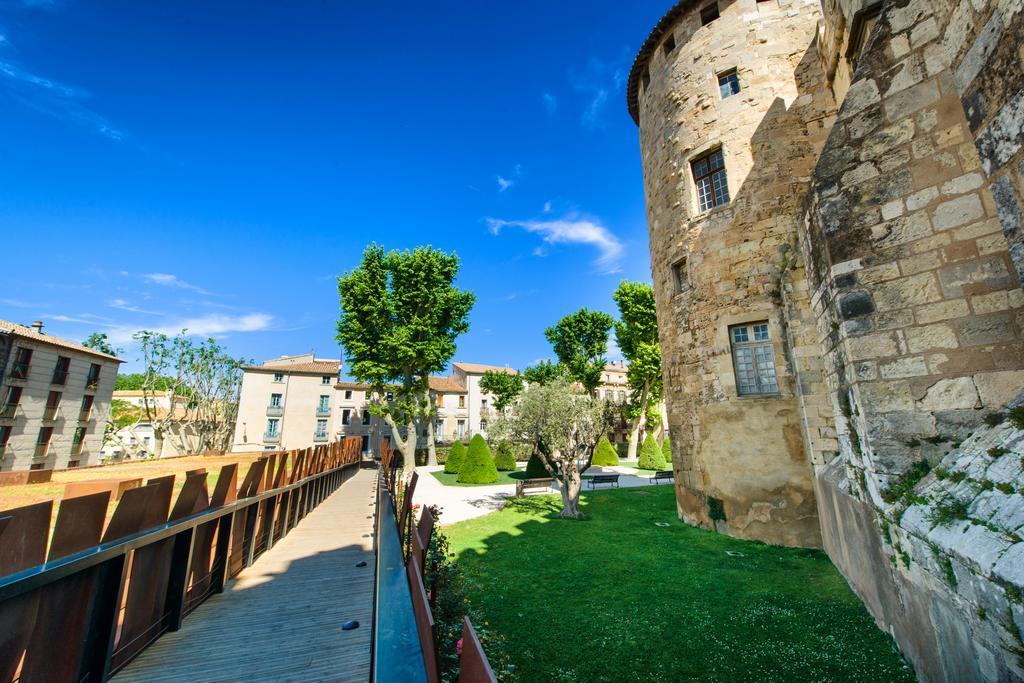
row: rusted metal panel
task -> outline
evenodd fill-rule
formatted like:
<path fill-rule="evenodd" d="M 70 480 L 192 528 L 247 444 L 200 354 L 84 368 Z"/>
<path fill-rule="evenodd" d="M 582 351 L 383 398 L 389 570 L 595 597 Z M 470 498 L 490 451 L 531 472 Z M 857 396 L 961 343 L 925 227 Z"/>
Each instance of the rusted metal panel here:
<path fill-rule="evenodd" d="M 59 507 L 48 557 L 50 561 L 81 551 L 98 544 L 101 536 L 111 493 L 108 490 L 87 495 L 63 500 Z"/>
<path fill-rule="evenodd" d="M 209 505 L 209 500 L 207 492 L 207 478 L 205 472 L 187 475 L 184 485 L 177 498 L 169 516 L 169 521 L 174 521 L 208 509 Z"/>
<path fill-rule="evenodd" d="M 496 683 L 496 679 L 474 629 L 467 615 L 463 620 L 462 651 L 460 657 L 459 683 Z"/>
<path fill-rule="evenodd" d="M 236 462 L 222 467 L 211 499 L 210 507 L 215 508 L 235 502 L 237 499 L 237 474 L 238 466 Z"/>
<path fill-rule="evenodd" d="M 440 679 L 436 648 L 436 638 L 434 621 L 425 589 L 419 563 L 412 557 L 406 565 L 406 572 L 408 578 L 419 640 L 423 654 L 428 683 L 437 683 Z"/>
<path fill-rule="evenodd" d="M 43 563 L 45 559 L 46 545 L 52 508 L 52 500 L 3 512 L 0 518 L 0 575 L 17 572 Z M 13 680 L 20 667 L 25 650 L 29 644 L 36 621 L 41 591 L 34 591 L 0 604 L 0 681 Z"/>

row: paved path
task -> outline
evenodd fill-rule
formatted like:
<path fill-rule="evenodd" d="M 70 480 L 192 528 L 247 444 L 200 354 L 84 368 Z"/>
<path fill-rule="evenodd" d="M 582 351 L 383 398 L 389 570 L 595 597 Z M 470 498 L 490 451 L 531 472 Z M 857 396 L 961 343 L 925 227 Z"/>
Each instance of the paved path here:
<path fill-rule="evenodd" d="M 374 557 L 372 544 L 374 492 L 377 471 L 361 469 L 297 525 L 293 530 L 227 586 L 224 593 L 213 596 L 186 618 L 181 631 L 165 634 L 113 679 L 118 683 L 266 681 L 367 681 L 370 674 Z M 359 629 L 342 632 L 341 624 L 350 619 L 359 620 Z M 366 561 L 367 567 L 354 567 L 358 561 Z"/>
<path fill-rule="evenodd" d="M 503 508 L 508 498 L 514 495 L 515 485 L 475 486 L 445 486 L 430 472 L 443 470 L 442 465 L 433 467 L 418 467 L 419 479 L 414 497 L 414 503 L 424 505 L 438 505 L 442 510 L 441 523 L 448 524 L 484 515 Z M 652 486 L 651 475 L 637 475 L 635 469 L 623 466 L 609 467 L 591 466 L 583 477 L 599 474 L 617 473 L 621 475 L 619 481 L 620 487 Z M 591 490 L 584 481 L 584 492 Z M 557 492 L 557 488 L 552 488 L 551 493 Z"/>

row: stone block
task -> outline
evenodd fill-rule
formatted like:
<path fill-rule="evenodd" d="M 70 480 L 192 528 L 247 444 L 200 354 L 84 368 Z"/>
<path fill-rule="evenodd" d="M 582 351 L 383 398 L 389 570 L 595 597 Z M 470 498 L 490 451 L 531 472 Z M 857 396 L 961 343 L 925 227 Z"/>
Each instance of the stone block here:
<path fill-rule="evenodd" d="M 939 278 L 944 294 L 948 297 L 959 297 L 968 294 L 982 294 L 997 290 L 1007 290 L 1011 284 L 1011 278 L 1001 255 L 995 254 L 972 261 L 942 268 L 938 272 Z"/>
<path fill-rule="evenodd" d="M 919 307 L 915 309 L 915 317 L 918 323 L 925 324 L 951 319 L 968 315 L 970 312 L 966 299 L 955 299 L 953 300 L 943 301 Z"/>
<path fill-rule="evenodd" d="M 922 108 L 936 102 L 939 98 L 939 89 L 935 80 L 931 79 L 908 88 L 886 98 L 884 103 L 887 119 L 892 122 L 896 122 Z"/>
<path fill-rule="evenodd" d="M 994 409 L 1003 407 L 1024 391 L 1024 370 L 1009 370 L 996 372 L 978 373 L 974 375 L 974 382 L 977 387 L 982 404 L 987 408 Z"/>
<path fill-rule="evenodd" d="M 954 321 L 960 342 L 966 346 L 980 345 L 1013 340 L 1015 336 L 1010 315 L 1005 312 L 1001 312 Z"/>
<path fill-rule="evenodd" d="M 980 173 L 968 173 L 943 183 L 940 190 L 942 195 L 951 195 L 962 194 L 980 188 L 983 183 L 983 179 Z"/>
<path fill-rule="evenodd" d="M 958 378 L 940 380 L 927 389 L 924 395 L 918 402 L 920 407 L 925 410 L 971 410 L 981 407 L 977 389 L 970 377 L 960 377 Z"/>
<path fill-rule="evenodd" d="M 883 379 L 888 379 L 914 377 L 928 375 L 929 373 L 927 366 L 923 357 L 919 356 L 902 358 L 886 363 L 880 363 L 879 368 L 880 374 Z"/>
<path fill-rule="evenodd" d="M 909 351 L 916 353 L 936 349 L 956 349 L 959 345 L 955 330 L 949 324 L 933 324 L 909 329 L 904 331 Z"/>
<path fill-rule="evenodd" d="M 897 345 L 893 333 L 875 333 L 847 339 L 848 354 L 851 361 L 856 361 L 880 358 L 896 355 L 897 351 Z"/>
<path fill-rule="evenodd" d="M 941 299 L 942 295 L 934 277 L 931 273 L 922 273 L 879 284 L 876 288 L 874 296 L 876 308 L 880 311 L 886 311 L 935 302 Z"/>
<path fill-rule="evenodd" d="M 943 230 L 967 224 L 980 218 L 985 214 L 980 198 L 977 194 L 971 194 L 944 202 L 935 207 L 932 214 L 932 225 L 937 230 Z"/>

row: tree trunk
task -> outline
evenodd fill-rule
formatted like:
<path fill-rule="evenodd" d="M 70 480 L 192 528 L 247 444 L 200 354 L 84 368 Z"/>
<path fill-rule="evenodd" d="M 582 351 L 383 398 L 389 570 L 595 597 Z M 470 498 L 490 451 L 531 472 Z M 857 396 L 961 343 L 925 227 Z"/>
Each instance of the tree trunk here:
<path fill-rule="evenodd" d="M 560 514 L 560 518 L 573 519 L 582 519 L 583 516 L 579 509 L 579 500 L 581 489 L 581 479 L 578 471 L 573 467 L 571 471 L 564 473 L 561 482 L 560 492 L 562 496 L 563 508 Z"/>
<path fill-rule="evenodd" d="M 410 478 L 415 469 L 416 424 L 414 420 L 410 420 L 406 425 L 406 437 L 403 439 L 397 424 L 394 419 L 390 414 L 385 414 L 384 418 L 391 430 L 392 436 L 391 441 L 401 453 L 403 457 L 403 478 L 407 480 Z"/>
<path fill-rule="evenodd" d="M 637 459 L 637 453 L 639 445 L 639 439 L 646 417 L 646 413 L 649 400 L 649 389 L 645 386 L 641 391 L 639 416 L 632 423 L 627 454 L 627 460 L 633 461 Z"/>
<path fill-rule="evenodd" d="M 427 424 L 427 466 L 437 466 L 437 459 L 435 439 L 435 422 L 433 418 L 433 414 L 426 416 Z"/>

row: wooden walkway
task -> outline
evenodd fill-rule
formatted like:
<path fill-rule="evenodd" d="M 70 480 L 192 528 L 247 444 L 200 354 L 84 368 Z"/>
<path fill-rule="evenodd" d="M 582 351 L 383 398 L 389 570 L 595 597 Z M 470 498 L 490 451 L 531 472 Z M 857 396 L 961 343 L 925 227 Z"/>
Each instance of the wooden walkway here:
<path fill-rule="evenodd" d="M 296 528 L 231 582 L 222 594 L 211 597 L 186 619 L 180 631 L 165 634 L 112 679 L 118 683 L 269 681 L 368 681 L 370 669 L 374 573 L 373 520 L 377 471 L 363 469 L 356 474 L 298 524 Z M 350 619 L 360 623 L 356 630 L 343 631 L 340 626 Z M 366 567 L 354 566 L 364 560 Z"/>

